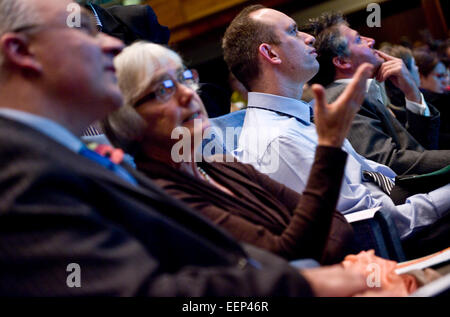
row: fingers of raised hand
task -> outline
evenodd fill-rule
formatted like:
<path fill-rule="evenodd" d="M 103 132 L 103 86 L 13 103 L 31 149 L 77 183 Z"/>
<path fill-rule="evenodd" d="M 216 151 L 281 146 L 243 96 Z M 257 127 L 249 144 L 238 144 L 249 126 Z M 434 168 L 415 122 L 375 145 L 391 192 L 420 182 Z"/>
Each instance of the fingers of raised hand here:
<path fill-rule="evenodd" d="M 381 57 L 387 61 L 396 59 L 396 58 L 379 50 L 375 50 L 376 53 Z"/>
<path fill-rule="evenodd" d="M 396 62 L 394 63 L 389 63 L 391 64 L 384 63 L 380 68 L 377 74 L 377 78 L 376 79 L 380 82 L 382 82 L 392 76 L 403 77 L 405 76 L 405 73 L 403 69 L 403 64 L 401 63 Z"/>
<path fill-rule="evenodd" d="M 315 96 L 315 101 L 316 99 L 315 106 L 315 112 L 316 114 L 322 112 L 325 108 L 327 103 L 326 100 L 325 91 L 322 85 L 316 84 L 315 84 L 311 87 Z"/>

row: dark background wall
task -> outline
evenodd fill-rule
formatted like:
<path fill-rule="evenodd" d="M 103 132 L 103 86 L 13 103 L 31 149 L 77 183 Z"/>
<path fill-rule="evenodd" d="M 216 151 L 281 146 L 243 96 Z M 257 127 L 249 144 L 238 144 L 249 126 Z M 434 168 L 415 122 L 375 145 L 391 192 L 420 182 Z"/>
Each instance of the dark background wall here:
<path fill-rule="evenodd" d="M 422 41 L 424 30 L 428 30 L 434 38 L 443 39 L 447 38 L 448 27 L 450 23 L 450 0 L 298 0 L 160 0 L 142 0 L 141 3 L 147 3 L 154 9 L 161 24 L 169 26 L 171 30 L 171 40 L 170 45 L 182 55 L 188 66 L 196 68 L 200 72 L 201 81 L 218 84 L 226 90 L 228 89 L 228 70 L 223 60 L 220 43 L 226 27 L 238 12 L 245 6 L 256 3 L 260 3 L 279 10 L 293 17 L 299 25 L 309 18 L 314 17 L 326 10 L 340 11 L 345 14 L 352 27 L 364 35 L 374 38 L 378 45 L 385 41 L 398 44 L 400 40 L 406 38 L 412 43 Z M 377 2 L 381 7 L 381 28 L 368 27 L 366 23 L 367 17 L 370 13 L 366 11 L 367 4 Z M 106 6 L 124 3 L 131 0 L 92 0 Z"/>
<path fill-rule="evenodd" d="M 436 12 L 431 12 L 431 23 L 427 19 L 425 11 L 427 3 L 435 0 L 414 0 L 406 1 L 393 0 L 380 3 L 381 9 L 381 28 L 372 27 L 368 27 L 366 23 L 367 17 L 370 13 L 365 10 L 360 10 L 346 15 L 350 25 L 364 35 L 374 38 L 377 46 L 383 42 L 390 42 L 398 45 L 402 39 L 407 39 L 413 44 L 423 40 L 422 33 L 426 30 L 430 31 L 430 25 L 438 26 L 437 31 L 433 35 L 437 38 L 445 39 L 447 35 L 446 29 L 442 28 L 436 19 Z M 228 82 L 228 71 L 225 63 L 222 57 L 220 47 L 220 42 L 226 26 L 223 26 L 184 42 L 176 43 L 174 47 L 184 56 L 189 66 L 197 68 L 203 82 L 210 82 L 215 83 L 221 86 L 225 89 L 229 89 Z M 294 3 L 290 3 L 274 7 L 294 17 L 298 9 L 298 4 Z M 448 0 L 441 0 L 439 3 L 444 14 L 444 22 L 449 26 L 449 10 L 450 8 Z M 203 60 L 197 56 L 203 56 Z M 340 11 L 337 6 L 336 11 Z M 302 21 L 296 21 L 300 24 Z"/>

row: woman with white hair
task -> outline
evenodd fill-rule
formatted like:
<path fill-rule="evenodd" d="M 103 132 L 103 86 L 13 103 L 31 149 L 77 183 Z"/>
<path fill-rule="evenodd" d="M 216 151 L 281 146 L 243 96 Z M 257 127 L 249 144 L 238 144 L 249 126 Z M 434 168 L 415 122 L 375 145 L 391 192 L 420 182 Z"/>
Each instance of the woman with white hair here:
<path fill-rule="evenodd" d="M 364 95 L 362 88 L 370 72 L 370 65 L 362 67 L 355 81 L 335 104 L 326 105 L 322 88 L 318 87 L 320 97 L 316 103 L 316 119 L 319 142 L 307 187 L 301 195 L 258 172 L 252 166 L 236 162 L 194 162 L 197 141 L 211 125 L 201 100 L 195 91 L 198 78 L 196 72 L 184 68 L 181 58 L 173 51 L 160 45 L 141 42 L 128 47 L 114 60 L 119 84 L 126 104 L 103 123 L 105 132 L 113 144 L 134 155 L 137 167 L 170 194 L 183 201 L 240 240 L 266 249 L 289 259 L 312 258 L 322 263 L 337 263 L 352 250 L 353 239 L 351 227 L 340 213 L 335 210 L 347 154 L 340 149 L 351 121 Z M 175 158 L 174 146 L 180 141 L 172 138 L 173 130 L 183 131 L 183 136 L 189 135 L 189 152 Z"/>

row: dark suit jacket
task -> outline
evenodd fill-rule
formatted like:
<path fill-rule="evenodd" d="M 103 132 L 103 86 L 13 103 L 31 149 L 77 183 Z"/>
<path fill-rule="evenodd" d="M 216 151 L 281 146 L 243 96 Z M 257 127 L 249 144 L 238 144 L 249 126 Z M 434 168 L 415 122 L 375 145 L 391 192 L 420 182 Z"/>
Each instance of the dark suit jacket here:
<path fill-rule="evenodd" d="M 183 204 L 168 196 L 148 179 L 135 171 L 129 170 L 142 186 L 135 187 L 96 163 L 71 151 L 44 135 L 25 125 L 0 117 L 0 296 L 116 295 L 123 296 L 145 295 L 150 296 L 198 296 L 213 295 L 268 296 L 273 295 L 304 296 L 311 295 L 311 289 L 301 275 L 280 258 L 255 248 L 246 247 L 248 252 L 262 264 L 264 270 L 258 270 L 248 264 L 246 251 L 225 233 Z M 69 263 L 78 263 L 81 268 L 81 288 L 70 288 L 65 284 L 69 273 L 65 271 Z"/>
<path fill-rule="evenodd" d="M 316 151 L 316 156 L 305 191 L 302 195 L 258 172 L 250 165 L 237 162 L 210 163 L 204 162 L 198 163 L 213 179 L 230 190 L 234 196 L 225 193 L 208 183 L 161 162 L 144 158 L 136 158 L 137 167 L 150 177 L 171 195 L 183 201 L 228 231 L 237 239 L 268 250 L 291 260 L 301 258 L 313 258 L 324 264 L 337 263 L 343 260 L 345 256 L 353 251 L 353 230 L 341 213 L 335 210 L 347 156 L 341 149 L 319 146 Z"/>
<path fill-rule="evenodd" d="M 143 40 L 161 44 L 167 44 L 170 36 L 170 32 L 168 28 L 159 24 L 157 17 L 153 10 L 150 6 L 146 5 L 116 6 L 105 9 L 97 5 L 92 4 L 92 5 L 97 13 L 102 24 L 102 32 L 121 39 L 127 46 L 137 40 Z M 86 6 L 88 10 L 91 10 L 90 6 Z"/>
<path fill-rule="evenodd" d="M 349 140 L 357 152 L 366 158 L 388 166 L 392 168 L 398 175 L 409 174 L 422 174 L 431 172 L 444 167 L 450 164 L 450 151 L 446 150 L 425 150 L 411 135 L 389 112 L 383 104 L 372 98 L 368 95 L 364 101 L 352 124 L 348 137 Z M 346 84 L 339 84 L 333 83 L 326 88 L 326 94 L 329 102 L 335 101 L 345 88 Z M 429 131 L 427 126 L 430 122 L 420 122 L 421 116 L 414 116 L 417 121 L 408 123 L 411 127 L 422 131 L 423 134 Z M 430 133 L 437 136 L 437 131 Z"/>
<path fill-rule="evenodd" d="M 441 118 L 439 141 L 439 148 L 444 149 L 450 149 L 450 92 L 446 92 L 442 94 L 432 92 L 428 90 L 421 89 L 425 99 L 434 105 L 439 110 Z"/>

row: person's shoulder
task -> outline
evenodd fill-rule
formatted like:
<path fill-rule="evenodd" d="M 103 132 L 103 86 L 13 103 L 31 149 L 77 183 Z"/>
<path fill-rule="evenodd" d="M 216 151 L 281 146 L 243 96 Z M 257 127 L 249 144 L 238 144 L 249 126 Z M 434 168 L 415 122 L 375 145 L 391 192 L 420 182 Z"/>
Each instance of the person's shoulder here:
<path fill-rule="evenodd" d="M 328 102 L 333 101 L 339 97 L 342 92 L 343 92 L 347 85 L 347 83 L 339 82 L 333 82 L 331 83 L 325 87 L 325 91 Z"/>
<path fill-rule="evenodd" d="M 242 162 L 237 158 L 233 156 L 227 155 L 229 156 L 216 156 L 210 157 L 216 159 L 214 162 L 206 163 L 211 165 L 215 168 L 222 171 L 223 173 L 228 175 L 232 172 L 236 173 L 242 177 L 248 179 L 253 179 L 256 172 L 258 171 L 251 164 Z"/>
<path fill-rule="evenodd" d="M 0 116 L 0 149 L 7 149 L 13 155 L 24 152 L 37 151 L 44 151 L 55 142 L 42 133 L 31 127 L 21 122 Z M 17 147 L 16 151 L 10 150 Z"/>

